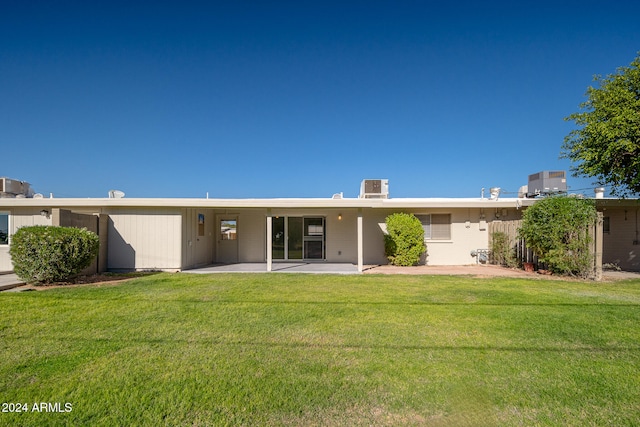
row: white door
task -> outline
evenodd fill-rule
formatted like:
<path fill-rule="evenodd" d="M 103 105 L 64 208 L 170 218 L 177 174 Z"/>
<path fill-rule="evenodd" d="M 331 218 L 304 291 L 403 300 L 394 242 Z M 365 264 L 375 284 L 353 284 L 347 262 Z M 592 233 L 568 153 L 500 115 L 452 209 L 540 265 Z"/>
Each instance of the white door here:
<path fill-rule="evenodd" d="M 238 221 L 237 216 L 229 215 L 225 215 L 217 217 L 217 252 L 216 261 L 220 263 L 238 263 Z"/>

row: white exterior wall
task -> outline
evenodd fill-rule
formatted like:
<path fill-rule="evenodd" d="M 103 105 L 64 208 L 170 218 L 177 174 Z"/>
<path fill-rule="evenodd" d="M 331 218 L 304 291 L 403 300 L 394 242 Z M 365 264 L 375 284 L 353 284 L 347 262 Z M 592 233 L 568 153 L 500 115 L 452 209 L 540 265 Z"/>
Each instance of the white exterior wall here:
<path fill-rule="evenodd" d="M 363 263 L 366 265 L 383 265 L 388 264 L 388 260 L 385 255 L 384 248 L 384 233 L 378 224 L 384 223 L 386 217 L 395 211 L 371 209 L 363 209 Z M 356 228 L 354 223 L 354 229 Z"/>
<path fill-rule="evenodd" d="M 11 236 L 20 228 L 25 226 L 44 225 L 51 225 L 52 221 L 51 216 L 45 217 L 40 214 L 41 208 L 21 208 L 1 209 L 0 207 L 0 211 L 4 213 L 9 213 L 9 242 L 11 242 Z M 13 266 L 9 252 L 9 245 L 0 245 L 0 272 L 9 271 L 13 271 Z"/>
<path fill-rule="evenodd" d="M 304 209 L 274 209 L 272 213 L 273 217 L 325 217 L 325 251 L 326 261 L 331 262 L 357 263 L 357 209 L 350 208 L 340 209 Z M 262 225 L 263 235 L 266 236 L 266 218 L 263 214 L 262 220 Z M 266 248 L 266 241 L 264 241 L 262 246 Z M 340 214 L 343 219 L 338 219 Z M 263 259 L 266 259 L 266 255 L 263 255 Z"/>
<path fill-rule="evenodd" d="M 9 253 L 9 245 L 0 245 L 0 272 L 12 271 L 13 267 Z"/>
<path fill-rule="evenodd" d="M 181 267 L 184 269 L 207 265 L 212 263 L 214 259 L 215 239 L 215 216 L 212 210 L 204 209 L 183 209 L 182 213 L 183 217 L 182 226 L 182 263 Z M 201 214 L 204 218 L 204 224 L 199 224 L 199 218 Z M 203 235 L 199 235 L 202 229 Z"/>
<path fill-rule="evenodd" d="M 182 220 L 181 209 L 171 208 L 160 208 L 156 209 L 142 208 L 127 208 L 125 209 L 114 209 L 107 212 L 109 216 L 108 243 L 108 262 L 107 269 L 112 270 L 151 270 L 155 269 L 166 270 L 181 270 L 182 236 Z"/>
<path fill-rule="evenodd" d="M 326 225 L 326 260 L 329 262 L 336 262 L 357 263 L 357 209 L 344 209 L 346 210 L 325 211 Z M 340 214 L 343 219 L 338 219 Z"/>
<path fill-rule="evenodd" d="M 183 242 L 183 263 L 182 268 L 191 268 L 197 265 L 204 265 L 215 261 L 217 220 L 222 216 L 237 217 L 238 221 L 238 262 L 265 262 L 267 237 L 266 230 L 266 209 L 230 210 L 183 209 L 184 220 L 182 228 Z M 326 217 L 326 256 L 328 262 L 356 262 L 357 256 L 356 209 L 330 210 L 287 209 L 273 211 L 272 216 L 309 216 Z M 202 237 L 197 237 L 197 213 L 205 214 L 206 236 Z M 338 219 L 338 214 L 342 214 L 342 220 Z M 208 223 L 212 227 L 210 231 Z"/>
<path fill-rule="evenodd" d="M 464 209 L 456 210 L 433 210 L 428 213 L 447 213 L 451 214 L 451 240 L 427 240 L 427 265 L 463 265 L 474 264 L 478 261 L 471 254 L 472 250 L 483 249 L 488 249 L 488 226 L 483 230 L 481 230 L 480 221 L 480 210 Z"/>
<path fill-rule="evenodd" d="M 221 218 L 237 218 L 237 240 L 238 262 L 265 262 L 266 258 L 266 209 L 258 209 L 238 210 L 226 209 L 222 210 L 218 209 L 202 209 L 197 211 L 204 214 L 207 222 L 212 225 L 211 234 L 207 233 L 207 244 L 212 246 L 210 248 L 211 254 L 210 259 L 207 263 L 216 262 L 217 247 L 220 243 L 218 240 L 218 232 L 219 222 Z M 192 228 L 197 228 L 197 223 L 193 224 Z"/>
<path fill-rule="evenodd" d="M 243 212 L 238 215 L 238 223 L 237 227 L 238 239 L 238 262 L 266 262 L 266 210 L 259 211 L 249 211 Z"/>
<path fill-rule="evenodd" d="M 476 263 L 476 259 L 470 255 L 472 250 L 488 248 L 488 229 L 480 230 L 480 209 L 457 208 L 453 209 L 406 210 L 403 211 L 416 214 L 446 213 L 451 214 L 451 240 L 427 240 L 428 256 L 427 265 L 463 265 Z M 301 210 L 278 210 L 273 212 L 273 216 L 322 216 L 326 218 L 326 261 L 357 263 L 357 209 L 347 209 Z M 364 264 L 375 265 L 389 263 L 384 253 L 384 238 L 379 223 L 384 223 L 387 216 L 398 211 L 385 209 L 363 209 L 363 240 Z M 262 230 L 262 234 L 266 236 L 266 222 L 263 216 L 260 220 Z M 240 249 L 241 259 L 245 247 L 243 244 Z M 266 246 L 266 241 L 262 241 L 262 247 Z M 485 212 L 485 216 L 489 219 L 489 215 Z M 338 215 L 342 215 L 342 219 L 338 219 Z"/>
<path fill-rule="evenodd" d="M 494 210 L 499 205 L 501 219 L 515 219 L 521 214 L 515 207 L 522 208 L 534 204 L 533 200 L 502 200 L 494 202 L 484 199 L 393 199 L 386 200 L 364 199 L 218 199 L 122 199 L 44 199 L 0 200 L 0 211 L 9 212 L 12 232 L 21 225 L 50 224 L 52 219 L 40 216 L 40 209 L 56 207 L 77 212 L 105 214 L 109 216 L 108 237 L 108 270 L 148 269 L 178 270 L 214 262 L 219 258 L 217 236 L 219 228 L 218 217 L 231 214 L 238 219 L 237 261 L 242 262 L 265 262 L 267 243 L 266 217 L 269 209 L 272 216 L 324 217 L 326 222 L 325 257 L 328 262 L 358 262 L 358 217 L 361 210 L 364 264 L 385 264 L 383 232 L 379 226 L 389 214 L 396 212 L 410 212 L 418 215 L 440 213 L 451 214 L 451 240 L 429 240 L 427 264 L 434 265 L 474 264 L 477 260 L 470 255 L 472 250 L 488 248 L 488 228 L 480 230 L 480 219 L 483 214 L 487 223 L 497 219 Z M 11 268 L 7 247 L 0 247 L 0 270 Z M 205 235 L 199 235 L 198 213 L 205 215 Z M 616 257 L 635 257 L 635 247 Z M 605 253 L 612 250 L 611 245 L 607 245 L 605 235 Z M 503 210 L 511 212 L 505 218 Z M 613 221 L 610 241 L 613 241 Z M 623 233 L 632 233 L 628 228 Z"/>
<path fill-rule="evenodd" d="M 479 249 L 488 249 L 488 226 L 481 231 L 481 215 L 485 216 L 485 221 L 489 222 L 496 219 L 494 210 L 473 208 L 435 208 L 431 209 L 405 209 L 401 210 L 373 209 L 364 210 L 364 263 L 372 265 L 383 264 L 389 264 L 384 252 L 384 238 L 379 223 L 384 223 L 387 216 L 397 212 L 405 212 L 417 215 L 434 214 L 451 214 L 451 240 L 426 240 L 427 248 L 426 265 L 464 265 L 473 264 L 477 262 L 475 257 L 471 256 L 471 251 Z M 502 208 L 499 213 L 502 219 L 512 219 L 519 216 L 519 212 L 514 209 L 507 209 L 504 217 Z"/>

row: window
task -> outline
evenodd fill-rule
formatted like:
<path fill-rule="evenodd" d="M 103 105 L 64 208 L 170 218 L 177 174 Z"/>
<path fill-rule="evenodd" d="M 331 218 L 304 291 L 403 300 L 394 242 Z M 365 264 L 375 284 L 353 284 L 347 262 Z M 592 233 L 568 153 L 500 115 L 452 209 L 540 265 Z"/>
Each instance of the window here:
<path fill-rule="evenodd" d="M 234 219 L 222 219 L 220 222 L 220 232 L 221 240 L 237 240 L 237 221 Z"/>
<path fill-rule="evenodd" d="M 610 234 L 610 217 L 603 217 L 603 233 L 606 233 Z"/>
<path fill-rule="evenodd" d="M 204 214 L 200 214 L 199 212 L 198 217 L 198 236 L 204 236 L 205 234 L 205 218 Z"/>
<path fill-rule="evenodd" d="M 0 245 L 8 245 L 9 241 L 9 214 L 0 212 Z"/>
<path fill-rule="evenodd" d="M 421 221 L 425 234 L 425 240 L 451 240 L 451 214 L 429 214 L 427 215 L 415 215 Z"/>

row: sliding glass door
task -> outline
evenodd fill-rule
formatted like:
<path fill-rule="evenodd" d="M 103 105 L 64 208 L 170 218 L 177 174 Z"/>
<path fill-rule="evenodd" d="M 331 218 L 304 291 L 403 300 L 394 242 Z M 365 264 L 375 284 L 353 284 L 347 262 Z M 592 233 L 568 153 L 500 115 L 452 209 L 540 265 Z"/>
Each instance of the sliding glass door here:
<path fill-rule="evenodd" d="M 275 260 L 321 260 L 325 259 L 325 219 L 322 217 L 274 217 L 272 220 L 272 258 Z"/>
<path fill-rule="evenodd" d="M 272 259 L 277 260 L 281 260 L 285 259 L 286 242 L 285 217 L 272 217 Z"/>
<path fill-rule="evenodd" d="M 287 259 L 292 260 L 301 260 L 303 257 L 303 250 L 302 230 L 303 222 L 301 217 L 287 217 L 288 223 L 288 238 Z"/>
<path fill-rule="evenodd" d="M 324 218 L 303 218 L 304 228 L 303 246 L 304 250 L 304 259 L 324 259 L 324 233 Z"/>

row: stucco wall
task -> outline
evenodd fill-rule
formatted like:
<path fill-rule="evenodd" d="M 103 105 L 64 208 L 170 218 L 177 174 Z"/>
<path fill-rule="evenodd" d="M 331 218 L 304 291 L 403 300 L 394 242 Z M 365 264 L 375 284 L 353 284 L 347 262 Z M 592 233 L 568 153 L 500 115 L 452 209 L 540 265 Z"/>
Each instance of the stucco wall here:
<path fill-rule="evenodd" d="M 189 208 L 105 208 L 102 212 L 109 215 L 108 252 L 108 269 L 113 270 L 153 269 L 176 270 L 207 264 L 216 261 L 216 218 L 229 210 Z M 482 215 L 487 223 L 501 219 L 515 219 L 520 217 L 520 211 L 513 209 L 503 210 L 458 208 L 434 209 L 404 209 L 415 214 L 451 214 L 451 240 L 428 240 L 427 265 L 450 265 L 473 264 L 477 261 L 471 254 L 472 249 L 488 249 L 488 231 L 480 226 Z M 299 208 L 295 209 L 273 209 L 272 216 L 323 216 L 326 221 L 326 258 L 328 262 L 357 262 L 357 208 L 344 209 L 340 208 L 310 209 Z M 266 258 L 266 209 L 238 209 L 236 213 L 238 220 L 238 262 L 264 262 Z M 627 222 L 623 221 L 624 212 L 620 210 L 608 213 L 612 218 L 612 233 L 605 236 L 605 262 L 617 262 L 624 268 L 634 267 L 640 269 L 636 257 L 638 246 L 620 246 L 617 242 L 631 239 L 635 229 L 635 211 L 629 210 Z M 362 212 L 364 264 L 386 264 L 387 260 L 384 254 L 383 233 L 379 225 L 388 215 L 398 211 L 390 209 L 364 208 Z M 51 224 L 51 218 L 40 216 L 40 208 L 24 209 L 12 208 L 10 212 L 11 232 L 24 225 Z M 12 269 L 7 246 L 0 248 L 0 270 Z M 204 215 L 204 235 L 199 235 L 198 214 Z"/>
<path fill-rule="evenodd" d="M 338 211 L 325 211 L 326 225 L 326 258 L 328 262 L 340 262 L 357 263 L 357 209 L 346 209 Z"/>
<path fill-rule="evenodd" d="M 404 210 L 416 214 L 451 214 L 451 240 L 427 240 L 428 256 L 426 261 L 428 265 L 454 265 L 475 264 L 477 259 L 470 254 L 475 249 L 488 249 L 488 227 L 481 228 L 481 215 L 488 222 L 497 220 L 496 212 L 477 209 L 460 208 L 452 209 Z M 282 209 L 272 211 L 272 216 L 321 216 L 326 218 L 326 261 L 357 263 L 357 209 L 326 209 L 322 210 L 290 209 Z M 238 222 L 239 262 L 263 262 L 266 258 L 266 213 L 258 212 L 239 213 Z M 363 240 L 364 264 L 376 265 L 388 263 L 384 253 L 383 231 L 378 224 L 384 223 L 387 216 L 398 211 L 387 209 L 363 209 Z M 501 219 L 520 218 L 520 213 L 514 209 L 505 211 L 501 209 L 498 213 Z"/>
<path fill-rule="evenodd" d="M 488 249 L 488 227 L 481 227 L 482 219 L 487 222 L 520 218 L 521 212 L 515 209 L 501 209 L 497 211 L 493 209 L 451 208 L 447 209 L 378 210 L 370 209 L 365 211 L 364 228 L 364 264 L 388 264 L 384 252 L 383 233 L 378 223 L 384 223 L 387 216 L 396 212 L 405 212 L 417 215 L 434 214 L 451 214 L 451 240 L 427 240 L 427 265 L 463 265 L 474 264 L 478 261 L 471 254 L 472 250 L 483 249 Z"/>
<path fill-rule="evenodd" d="M 278 216 L 285 217 L 325 217 L 325 254 L 327 262 L 342 262 L 357 263 L 357 209 L 300 209 L 274 209 L 272 213 L 274 217 Z M 266 235 L 266 220 L 264 214 L 259 221 L 262 223 L 262 236 Z M 266 242 L 263 237 L 262 245 L 266 248 Z M 262 251 L 263 260 L 266 252 Z"/>

